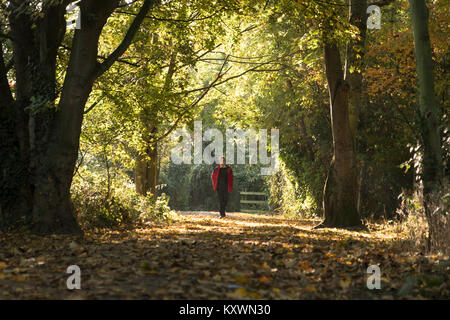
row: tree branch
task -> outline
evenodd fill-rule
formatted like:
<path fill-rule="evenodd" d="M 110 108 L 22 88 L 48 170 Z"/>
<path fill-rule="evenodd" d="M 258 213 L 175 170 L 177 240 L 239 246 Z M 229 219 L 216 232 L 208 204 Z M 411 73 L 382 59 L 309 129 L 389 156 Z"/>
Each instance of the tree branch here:
<path fill-rule="evenodd" d="M 119 45 L 102 63 L 98 64 L 94 72 L 94 77 L 97 78 L 107 71 L 114 63 L 118 59 L 120 58 L 130 45 L 134 37 L 138 31 L 145 17 L 152 6 L 156 4 L 160 0 L 145 0 L 145 1 L 136 17 L 133 21 L 121 43 Z"/>
<path fill-rule="evenodd" d="M 260 67 L 276 62 L 276 61 L 285 57 L 296 53 L 300 51 L 296 51 L 288 55 L 281 56 L 265 62 L 262 62 L 253 67 L 246 70 L 236 75 L 232 76 L 229 77 L 221 81 L 220 81 L 213 83 L 213 86 L 217 86 L 236 78 L 240 77 L 250 72 L 266 72 L 279 71 L 283 69 L 259 69 Z M 206 87 L 198 88 L 190 90 L 182 91 L 175 94 L 187 94 L 207 89 L 209 86 Z M 229 62 L 229 59 L 230 55 L 228 55 L 227 58 L 227 62 Z"/>
<path fill-rule="evenodd" d="M 125 59 L 119 58 L 115 61 L 122 63 L 127 64 L 131 66 L 139 68 L 140 67 L 142 67 L 139 64 L 131 62 Z M 70 52 L 71 50 L 71 48 L 65 45 L 61 45 L 60 47 Z M 107 57 L 101 55 L 97 55 L 97 59 L 98 58 L 104 61 L 105 59 L 106 61 Z"/>
<path fill-rule="evenodd" d="M 178 118 L 172 126 L 161 136 L 156 140 L 158 142 L 166 137 L 177 127 L 179 123 L 187 112 L 189 110 L 196 106 L 206 95 L 209 91 L 210 89 L 214 87 L 217 82 L 227 71 L 223 72 L 223 70 L 226 64 L 229 57 L 228 55 L 224 60 L 224 62 L 216 78 L 205 88 L 203 88 L 204 90 L 194 102 L 188 106 L 184 108 L 182 109 L 184 109 L 181 113 Z"/>
<path fill-rule="evenodd" d="M 223 7 L 207 16 L 197 18 L 198 15 L 191 17 L 193 18 L 185 19 L 179 19 L 163 18 L 150 15 L 144 17 L 152 20 L 168 22 L 179 23 L 189 23 L 197 21 L 201 21 L 209 19 L 216 15 L 222 11 L 223 11 Z M 116 13 L 130 15 L 137 16 L 137 14 L 129 12 L 123 11 L 116 11 Z"/>

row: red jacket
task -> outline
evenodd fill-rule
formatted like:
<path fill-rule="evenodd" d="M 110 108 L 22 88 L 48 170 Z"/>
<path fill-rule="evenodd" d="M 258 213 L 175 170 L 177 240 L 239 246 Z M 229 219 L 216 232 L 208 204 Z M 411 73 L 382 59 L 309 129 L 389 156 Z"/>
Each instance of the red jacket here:
<path fill-rule="evenodd" d="M 228 192 L 231 192 L 233 188 L 234 174 L 233 176 L 232 170 L 230 166 L 228 166 L 227 175 L 228 188 Z M 212 174 L 211 177 L 214 191 L 217 191 L 218 176 L 219 174 L 220 165 L 219 164 Z"/>

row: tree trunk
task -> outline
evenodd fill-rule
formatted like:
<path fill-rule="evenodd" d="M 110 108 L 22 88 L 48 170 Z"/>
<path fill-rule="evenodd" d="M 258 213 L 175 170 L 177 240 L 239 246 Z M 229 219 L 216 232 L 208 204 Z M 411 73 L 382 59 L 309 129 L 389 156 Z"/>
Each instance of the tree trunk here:
<path fill-rule="evenodd" d="M 39 233 L 80 233 L 71 205 L 70 194 L 70 188 L 78 152 L 84 108 L 96 78 L 95 74 L 97 66 L 98 43 L 101 31 L 108 17 L 114 8 L 110 3 L 105 9 L 98 3 L 92 2 L 86 4 L 85 12 L 90 14 L 83 15 L 82 29 L 76 31 L 72 44 L 70 59 L 57 112 L 54 108 L 47 108 L 38 114 L 34 125 L 36 138 L 30 144 L 30 149 L 32 153 L 33 186 L 32 229 Z M 36 130 L 43 125 L 38 125 L 38 121 L 47 125 L 40 131 Z M 51 66 L 57 65 L 52 61 Z"/>
<path fill-rule="evenodd" d="M 349 0 L 350 6 L 350 11 L 349 22 L 359 30 L 359 37 L 349 41 L 346 49 L 345 78 L 350 86 L 349 95 L 349 124 L 352 137 L 355 156 L 358 159 L 358 127 L 360 114 L 364 107 L 363 88 L 362 84 L 364 67 L 364 62 L 367 22 L 367 13 L 366 15 L 367 4 L 367 0 Z M 361 175 L 362 173 L 363 159 L 356 160 L 357 172 L 357 206 L 358 212 L 360 207 L 361 187 L 362 182 Z"/>
<path fill-rule="evenodd" d="M 0 98 L 2 115 L 0 119 L 0 132 L 5 134 L 5 141 L 0 144 L 2 154 L 9 155 L 1 162 L 0 189 L 0 222 L 3 229 L 16 227 L 19 222 L 27 225 L 34 231 L 40 233 L 81 233 L 71 208 L 70 187 L 78 151 L 84 108 L 95 80 L 106 71 L 128 47 L 149 9 L 156 1 L 146 0 L 130 27 L 122 42 L 112 54 L 102 63 L 97 62 L 99 36 L 108 18 L 119 4 L 119 0 L 86 0 L 81 2 L 82 24 L 81 29 L 76 30 L 72 43 L 70 58 L 58 105 L 56 105 L 56 59 L 58 50 L 65 33 L 65 3 L 58 2 L 48 3 L 42 8 L 42 15 L 39 19 L 31 15 L 35 9 L 30 2 L 11 0 L 10 5 L 11 12 L 9 18 L 11 32 L 16 84 L 13 97 L 8 83 L 3 55 L 0 60 Z M 3 111 L 9 112 L 3 116 Z"/>
<path fill-rule="evenodd" d="M 442 181 L 443 173 L 441 149 L 441 141 L 439 129 L 440 109 L 436 101 L 434 86 L 434 79 L 430 40 L 428 28 L 428 18 L 429 12 L 424 0 L 409 0 L 412 19 L 414 38 L 416 65 L 416 69 L 418 78 L 419 96 L 419 112 L 423 152 L 422 168 L 423 172 L 422 174 L 424 207 L 429 225 L 428 249 L 430 249 L 432 233 L 432 215 L 434 203 L 439 192 L 442 186 Z"/>
<path fill-rule="evenodd" d="M 146 157 L 139 157 L 136 161 L 136 165 L 134 174 L 135 178 L 136 192 L 142 195 L 145 195 L 149 192 L 154 195 L 156 195 L 156 190 L 158 171 L 158 160 L 157 143 L 155 142 L 148 146 Z"/>
<path fill-rule="evenodd" d="M 153 194 L 156 198 L 156 187 L 158 180 L 158 156 L 157 143 L 153 143 L 155 144 L 150 152 L 149 175 L 149 192 Z"/>
<path fill-rule="evenodd" d="M 356 143 L 357 127 L 359 120 L 359 116 L 363 101 L 362 96 L 362 74 L 364 66 L 363 61 L 366 36 L 366 16 L 367 0 L 350 0 L 350 13 L 349 22 L 359 30 L 359 38 L 357 38 L 348 42 L 346 50 L 345 77 L 350 86 L 349 97 L 349 123 L 352 136 Z"/>
<path fill-rule="evenodd" d="M 160 106 L 157 102 L 142 110 L 140 117 L 141 122 L 146 131 L 143 134 L 143 139 L 147 145 L 146 154 L 143 156 L 138 156 L 136 160 L 135 173 L 134 171 L 136 191 L 141 195 L 145 195 L 149 192 L 156 196 L 156 188 L 158 177 L 158 144 L 159 138 L 157 134 L 158 130 L 158 110 Z M 164 81 L 164 85 L 160 93 L 163 96 L 169 93 L 172 83 L 172 79 L 175 72 L 177 53 L 175 49 L 170 56 L 169 66 Z M 153 40 L 155 44 L 158 40 L 157 34 Z"/>
<path fill-rule="evenodd" d="M 357 207 L 357 191 L 356 168 L 354 159 L 353 142 L 350 128 L 348 106 L 349 84 L 344 79 L 339 50 L 336 44 L 331 42 L 331 40 L 325 40 L 324 49 L 327 80 L 329 89 L 330 103 L 331 123 L 333 139 L 333 156 L 325 185 L 323 203 L 325 219 L 321 226 L 328 227 L 345 227 L 360 226 L 361 224 Z"/>
<path fill-rule="evenodd" d="M 2 51 L 0 57 L 0 153 L 1 157 L 0 166 L 0 229 L 12 228 L 23 222 L 30 210 L 30 206 L 32 194 L 29 182 L 29 176 L 27 168 L 29 156 L 27 145 L 28 133 L 26 129 L 26 116 L 25 112 L 15 107 L 14 101 L 6 75 L 7 73 Z"/>

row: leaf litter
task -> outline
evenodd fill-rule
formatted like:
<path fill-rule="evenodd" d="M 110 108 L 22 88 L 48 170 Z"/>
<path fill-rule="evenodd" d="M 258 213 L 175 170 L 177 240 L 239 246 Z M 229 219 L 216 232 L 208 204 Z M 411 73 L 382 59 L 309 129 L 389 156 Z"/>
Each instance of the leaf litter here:
<path fill-rule="evenodd" d="M 41 236 L 25 233 L 0 233 L 0 299 L 448 299 L 450 295 L 450 264 L 447 256 L 428 256 L 403 250 L 402 239 L 397 235 L 380 230 L 360 232 L 336 229 L 312 229 L 319 222 L 312 220 L 288 220 L 278 216 L 231 213 L 223 220 L 208 212 L 183 212 L 170 224 L 149 224 L 133 230 L 103 230 L 87 232 L 83 237 L 62 235 Z M 81 290 L 67 290 L 67 267 L 71 265 L 79 265 L 81 272 Z M 367 286 L 368 277 L 367 268 L 371 265 L 379 265 L 381 273 L 381 289 L 369 290 Z"/>

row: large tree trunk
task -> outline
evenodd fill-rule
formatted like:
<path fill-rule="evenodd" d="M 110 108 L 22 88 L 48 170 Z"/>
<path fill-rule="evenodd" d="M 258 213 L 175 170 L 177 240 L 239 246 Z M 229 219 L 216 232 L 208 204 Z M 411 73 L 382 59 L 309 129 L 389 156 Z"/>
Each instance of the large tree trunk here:
<path fill-rule="evenodd" d="M 412 18 L 415 50 L 416 66 L 419 88 L 419 102 L 420 106 L 419 110 L 421 133 L 423 150 L 422 171 L 423 192 L 424 200 L 424 207 L 429 225 L 429 231 L 428 246 L 430 249 L 432 234 L 432 215 L 435 199 L 442 186 L 443 169 L 442 164 L 441 145 L 441 141 L 439 129 L 440 109 L 436 101 L 434 87 L 434 79 L 430 40 L 428 28 L 428 18 L 429 12 L 424 0 L 410 0 L 410 7 Z"/>
<path fill-rule="evenodd" d="M 29 182 L 29 175 L 27 169 L 29 156 L 27 147 L 28 133 L 26 129 L 26 115 L 24 111 L 16 108 L 14 102 L 6 75 L 7 73 L 3 54 L 0 54 L 0 153 L 1 157 L 0 166 L 0 228 L 11 227 L 16 226 L 23 221 L 30 209 L 32 193 Z"/>
<path fill-rule="evenodd" d="M 76 31 L 72 44 L 70 59 L 59 103 L 57 108 L 53 107 L 56 98 L 55 89 L 55 75 L 57 47 L 63 36 L 52 37 L 51 31 L 55 22 L 51 19 L 56 17 L 60 27 L 55 29 L 63 34 L 65 21 L 63 8 L 56 7 L 47 14 L 40 27 L 40 36 L 33 38 L 34 48 L 23 53 L 28 55 L 28 61 L 39 51 L 39 61 L 35 61 L 35 68 L 41 71 L 42 76 L 34 70 L 24 70 L 20 76 L 26 76 L 29 72 L 31 81 L 31 89 L 20 108 L 27 109 L 33 98 L 43 96 L 45 102 L 37 106 L 41 109 L 29 113 L 28 125 L 30 134 L 29 142 L 31 182 L 33 193 L 31 213 L 31 226 L 34 231 L 41 233 L 81 233 L 72 210 L 70 196 L 70 189 L 75 163 L 78 155 L 78 151 L 84 107 L 96 78 L 98 43 L 101 32 L 107 19 L 117 4 L 112 1 L 105 3 L 91 1 L 86 3 L 82 6 L 83 18 L 83 28 Z M 20 57 L 16 57 L 15 65 L 30 69 Z M 20 43 L 16 45 L 14 40 L 14 49 L 15 55 L 21 48 Z M 20 38 L 20 34 L 16 32 L 13 39 Z M 21 30 L 13 22 L 14 30 Z M 52 11 L 60 9 L 58 13 L 52 15 Z M 22 82 L 17 74 L 17 83 Z"/>
<path fill-rule="evenodd" d="M 35 147 L 36 151 L 33 157 L 34 163 L 34 180 L 33 217 L 34 229 L 39 232 L 79 232 L 70 204 L 70 187 L 72 180 L 74 168 L 78 154 L 79 141 L 84 107 L 91 91 L 94 79 L 93 74 L 96 63 L 97 47 L 94 43 L 98 42 L 99 32 L 97 34 L 79 33 L 75 35 L 74 44 L 58 111 L 49 119 L 48 124 L 52 127 L 49 135 L 44 139 L 40 138 L 35 141 Z M 86 46 L 87 42 L 91 44 Z"/>
<path fill-rule="evenodd" d="M 58 49 L 65 33 L 65 21 L 64 17 L 66 1 L 47 4 L 43 9 L 43 15 L 34 26 L 36 19 L 28 12 L 33 12 L 33 7 L 23 10 L 32 4 L 16 0 L 11 2 L 10 22 L 16 81 L 14 100 L 7 84 L 5 65 L 2 57 L 0 61 L 0 97 L 3 109 L 12 111 L 9 117 L 0 118 L 1 132 L 6 132 L 7 142 L 1 145 L 2 154 L 12 154 L 9 158 L 1 164 L 0 205 L 1 222 L 3 228 L 15 227 L 18 222 L 23 222 L 39 233 L 81 233 L 72 211 L 70 197 L 70 187 L 78 151 L 84 107 L 96 78 L 103 74 L 128 47 L 150 7 L 155 1 L 146 0 L 141 10 L 134 20 L 120 46 L 101 64 L 97 62 L 98 44 L 101 32 L 108 18 L 119 4 L 119 0 L 86 0 L 81 2 L 82 28 L 76 31 L 72 43 L 70 59 L 58 105 L 56 107 L 56 58 Z"/>
<path fill-rule="evenodd" d="M 328 227 L 349 227 L 361 225 L 357 205 L 357 191 L 356 168 L 354 159 L 353 140 L 350 128 L 348 106 L 349 85 L 344 78 L 339 50 L 336 44 L 331 42 L 333 40 L 325 40 L 324 49 L 327 80 L 329 89 L 330 103 L 331 123 L 333 139 L 333 156 L 325 185 L 323 203 L 325 219 L 321 226 Z"/>
<path fill-rule="evenodd" d="M 362 77 L 364 50 L 366 35 L 366 0 L 349 0 L 350 7 L 349 14 L 349 22 L 359 30 L 359 37 L 352 40 L 347 44 L 344 70 L 342 69 L 340 52 L 335 40 L 325 37 L 324 46 L 326 72 L 329 91 L 333 141 L 333 156 L 326 180 L 324 191 L 323 207 L 325 219 L 321 226 L 332 227 L 344 227 L 361 226 L 361 221 L 359 215 L 360 189 L 356 156 L 356 141 L 359 115 L 363 100 Z"/>
<path fill-rule="evenodd" d="M 349 121 L 351 133 L 356 143 L 357 128 L 359 120 L 359 116 L 363 102 L 362 75 L 364 67 L 363 63 L 367 24 L 366 16 L 367 0 L 349 0 L 350 6 L 350 13 L 349 22 L 359 30 L 359 37 L 348 42 L 346 50 L 345 77 L 350 86 L 349 97 Z"/>
<path fill-rule="evenodd" d="M 356 158 L 357 174 L 357 206 L 358 212 L 360 207 L 361 195 L 362 173 L 363 161 L 358 155 L 358 132 L 359 116 L 365 105 L 364 93 L 362 84 L 363 80 L 364 63 L 367 21 L 366 15 L 367 4 L 367 0 L 349 0 L 350 8 L 349 22 L 359 30 L 359 36 L 348 42 L 346 50 L 345 77 L 350 87 L 349 94 L 349 124 L 352 137 L 354 150 Z"/>

